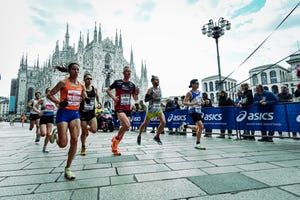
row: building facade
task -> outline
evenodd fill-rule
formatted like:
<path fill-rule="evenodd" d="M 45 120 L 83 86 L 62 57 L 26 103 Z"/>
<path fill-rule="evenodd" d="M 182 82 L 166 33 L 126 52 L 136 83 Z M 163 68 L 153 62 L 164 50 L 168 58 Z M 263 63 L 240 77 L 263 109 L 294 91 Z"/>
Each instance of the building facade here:
<path fill-rule="evenodd" d="M 201 82 L 202 87 L 202 91 L 207 93 L 213 104 L 216 105 L 218 104 L 218 93 L 220 89 L 219 86 L 219 76 L 217 75 L 213 75 L 215 76 L 210 76 L 202 79 Z M 236 96 L 237 89 L 236 86 L 237 82 L 236 80 L 231 78 L 227 78 L 223 83 L 223 89 L 232 100 L 235 100 Z M 226 79 L 224 78 L 226 77 L 221 77 L 222 80 Z"/>
<path fill-rule="evenodd" d="M 8 116 L 9 112 L 9 99 L 4 97 L 0 97 L 0 117 L 1 119 L 5 118 L 4 119 Z"/>
<path fill-rule="evenodd" d="M 27 60 L 27 56 L 22 56 L 18 73 L 17 82 L 17 88 L 15 104 L 15 112 L 19 114 L 26 111 L 27 102 L 34 97 L 35 92 L 40 91 L 44 97 L 44 92 L 47 87 L 54 87 L 57 82 L 66 78 L 68 74 L 60 72 L 54 69 L 54 66 L 65 66 L 72 62 L 77 62 L 80 66 L 80 71 L 79 80 L 83 80 L 84 73 L 90 73 L 93 77 L 93 85 L 98 88 L 100 98 L 103 105 L 112 107 L 113 103 L 110 97 L 109 98 L 105 92 L 107 88 L 114 80 L 123 78 L 123 66 L 130 66 L 132 72 L 131 77 L 131 81 L 135 83 L 140 89 L 140 94 L 144 94 L 148 87 L 147 69 L 146 65 L 142 60 L 141 73 L 138 77 L 134 62 L 132 49 L 131 48 L 130 63 L 126 60 L 123 54 L 122 34 L 116 32 L 114 43 L 109 37 L 102 39 L 101 25 L 97 28 L 96 23 L 95 25 L 92 39 L 91 39 L 88 32 L 84 43 L 84 37 L 80 32 L 80 37 L 78 41 L 77 52 L 75 49 L 75 43 L 72 47 L 69 43 L 70 35 L 68 25 L 67 26 L 62 48 L 59 45 L 59 41 L 57 41 L 53 53 L 41 66 L 38 57 L 33 66 L 28 65 Z"/>
<path fill-rule="evenodd" d="M 300 81 L 300 80 L 296 75 L 296 67 L 300 62 L 300 54 L 296 54 L 298 55 L 291 56 L 289 60 L 286 62 L 291 65 L 290 67 L 286 69 L 279 65 L 275 65 L 271 64 L 259 66 L 252 69 L 249 72 L 250 78 L 251 76 L 250 87 L 253 92 L 254 95 L 255 91 L 255 87 L 260 84 L 268 88 L 268 90 L 272 92 L 277 95 L 277 94 L 281 92 L 281 87 L 286 85 L 290 93 L 294 94 L 295 90 L 297 89 L 297 85 Z M 296 97 L 293 101 L 297 101 Z"/>

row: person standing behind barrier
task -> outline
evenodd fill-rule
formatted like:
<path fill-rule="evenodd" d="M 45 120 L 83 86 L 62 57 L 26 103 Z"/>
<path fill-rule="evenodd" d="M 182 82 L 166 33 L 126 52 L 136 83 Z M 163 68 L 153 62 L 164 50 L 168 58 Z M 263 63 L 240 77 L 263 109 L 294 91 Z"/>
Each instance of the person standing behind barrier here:
<path fill-rule="evenodd" d="M 198 91 L 199 86 L 199 82 L 198 79 L 192 79 L 190 82 L 189 88 L 193 88 L 185 95 L 184 101 L 184 105 L 188 106 L 189 107 L 190 115 L 191 118 L 195 124 L 194 126 L 192 125 L 186 125 L 184 122 L 179 128 L 179 130 L 183 131 L 183 128 L 189 128 L 196 131 L 196 144 L 195 149 L 203 150 L 207 150 L 206 149 L 201 143 L 201 135 L 203 130 L 202 115 L 201 109 L 202 99 L 202 93 L 199 89 Z"/>
<path fill-rule="evenodd" d="M 224 90 L 220 90 L 219 95 L 219 102 L 218 106 L 221 107 L 230 106 L 234 106 L 234 104 L 233 100 L 228 97 L 227 98 L 227 94 Z M 227 130 L 221 129 L 220 131 L 220 135 L 216 137 L 219 138 L 225 138 L 225 131 Z M 228 139 L 231 139 L 232 131 L 233 130 L 228 130 Z"/>
<path fill-rule="evenodd" d="M 277 96 L 279 104 L 280 103 L 288 103 L 293 101 L 293 97 L 292 94 L 291 94 L 288 92 L 288 88 L 286 86 L 282 86 L 281 89 L 281 94 L 280 92 Z M 280 130 L 278 133 L 280 137 L 280 139 L 284 139 L 282 137 L 282 133 Z M 294 136 L 297 133 L 293 133 Z"/>
<path fill-rule="evenodd" d="M 46 97 L 45 98 L 41 98 L 33 108 L 38 114 L 40 117 L 40 132 L 42 137 L 44 137 L 45 136 L 43 149 L 42 150 L 43 153 L 48 153 L 48 150 L 46 150 L 50 137 L 52 131 L 54 120 L 54 112 L 56 105 Z M 50 91 L 51 89 L 49 86 L 48 88 L 46 88 L 45 92 L 46 96 Z M 39 107 L 41 108 L 39 111 Z"/>
<path fill-rule="evenodd" d="M 254 105 L 266 107 L 267 106 L 271 106 L 277 104 L 278 100 L 276 96 L 271 92 L 267 90 L 264 90 L 264 89 L 262 85 L 258 85 L 257 87 L 256 85 L 256 92 L 254 96 Z M 261 131 L 262 135 L 262 138 L 257 141 L 272 142 L 273 142 L 273 139 L 274 131 L 269 131 L 268 135 L 267 136 L 267 131 Z"/>
<path fill-rule="evenodd" d="M 299 99 L 297 100 L 300 100 L 300 82 L 297 86 L 297 88 L 295 92 L 294 93 L 295 97 Z"/>
<path fill-rule="evenodd" d="M 165 111 L 167 112 L 171 112 L 175 110 L 175 105 L 173 101 L 169 98 L 166 99 L 166 104 Z M 169 135 L 173 135 L 174 134 L 173 129 L 174 128 L 168 127 L 169 133 Z"/>
<path fill-rule="evenodd" d="M 153 139 L 155 141 L 160 145 L 162 145 L 162 143 L 160 139 L 160 135 L 164 128 L 166 123 L 165 117 L 161 107 L 161 100 L 162 96 L 161 89 L 159 86 L 159 78 L 156 76 L 152 75 L 151 81 L 152 85 L 152 87 L 148 89 L 146 94 L 145 97 L 145 102 L 149 102 L 148 109 L 144 121 L 139 128 L 139 133 L 137 137 L 137 144 L 141 146 L 141 136 L 143 131 L 147 126 L 152 118 L 157 117 L 160 121 L 160 123 L 157 129 L 157 133 Z"/>
<path fill-rule="evenodd" d="M 113 154 L 118 156 L 122 153 L 118 150 L 118 146 L 124 135 L 127 130 L 129 130 L 130 126 L 131 106 L 131 95 L 136 102 L 138 100 L 139 88 L 135 86 L 136 85 L 129 80 L 131 76 L 131 69 L 127 66 L 126 65 L 123 69 L 123 79 L 117 80 L 114 81 L 112 85 L 110 85 L 106 91 L 108 95 L 109 96 L 113 99 L 115 108 L 114 112 L 115 112 L 120 122 L 120 127 L 117 135 L 113 136 L 112 139 L 112 143 L 111 147 L 112 151 Z M 111 94 L 113 89 L 115 89 L 115 95 Z"/>
<path fill-rule="evenodd" d="M 35 124 L 36 126 L 36 137 L 35 142 L 39 142 L 40 140 L 40 132 L 39 127 L 40 127 L 39 123 L 40 121 L 40 117 L 37 112 L 33 110 L 33 108 L 37 103 L 40 99 L 41 97 L 41 93 L 39 92 L 35 92 L 35 99 L 33 99 L 29 101 L 27 106 L 30 110 L 30 115 L 29 117 L 30 121 L 30 125 L 29 130 L 31 131 L 33 128 Z M 40 111 L 40 108 L 39 109 Z"/>
<path fill-rule="evenodd" d="M 75 174 L 71 171 L 70 167 L 77 150 L 77 146 L 78 138 L 80 131 L 80 120 L 79 109 L 82 98 L 87 98 L 84 86 L 78 81 L 79 69 L 79 64 L 75 63 L 70 63 L 67 68 L 58 66 L 54 67 L 62 72 L 69 72 L 69 77 L 63 80 L 59 81 L 51 91 L 47 94 L 47 98 L 59 106 L 56 116 L 56 120 L 57 130 L 53 130 L 52 134 L 50 137 L 50 142 L 52 143 L 56 140 L 59 147 L 62 148 L 66 147 L 68 143 L 68 136 L 67 134 L 69 129 L 70 135 L 70 145 L 69 149 L 68 156 L 65 168 L 64 173 L 65 178 L 69 180 L 75 179 Z M 54 96 L 60 91 L 60 101 Z"/>
<path fill-rule="evenodd" d="M 80 116 L 81 126 L 81 155 L 84 156 L 86 155 L 86 147 L 85 142 L 86 144 L 86 138 L 88 137 L 88 133 L 89 131 L 95 134 L 97 130 L 97 121 L 95 113 L 95 99 L 97 102 L 99 106 L 100 104 L 99 97 L 97 88 L 96 88 L 91 84 L 92 80 L 92 75 L 88 73 L 84 75 L 84 83 L 88 99 L 90 100 L 86 101 L 81 101 L 80 106 L 79 112 Z M 89 123 L 89 128 L 88 126 Z"/>
<path fill-rule="evenodd" d="M 203 100 L 202 107 L 203 108 L 208 108 L 213 107 L 212 104 L 211 100 L 209 99 L 207 93 L 204 92 L 202 95 Z M 205 132 L 204 137 L 212 137 L 212 129 L 207 129 L 204 127 L 205 128 Z"/>
<path fill-rule="evenodd" d="M 245 107 L 249 106 L 253 104 L 253 97 L 252 90 L 249 89 L 249 87 L 248 83 L 244 83 L 242 84 L 241 85 L 242 95 L 241 99 L 237 105 L 237 106 L 242 108 Z M 255 140 L 255 135 L 254 137 L 255 131 L 253 130 L 244 130 L 244 134 L 243 139 Z"/>

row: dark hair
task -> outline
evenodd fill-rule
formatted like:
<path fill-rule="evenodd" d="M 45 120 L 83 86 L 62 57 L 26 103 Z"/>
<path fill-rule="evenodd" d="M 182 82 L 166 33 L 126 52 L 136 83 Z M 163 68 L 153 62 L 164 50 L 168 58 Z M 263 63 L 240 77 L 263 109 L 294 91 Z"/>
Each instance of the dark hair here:
<path fill-rule="evenodd" d="M 47 94 L 47 90 L 51 88 L 52 87 L 47 87 L 45 90 L 45 94 Z"/>
<path fill-rule="evenodd" d="M 155 80 L 158 80 L 159 79 L 158 76 L 152 75 L 151 80 L 151 82 Z"/>
<path fill-rule="evenodd" d="M 37 91 L 36 93 L 35 91 L 35 96 L 39 93 L 41 96 L 41 92 Z"/>
<path fill-rule="evenodd" d="M 67 67 L 59 66 L 58 66 L 53 67 L 61 72 L 68 72 L 71 68 L 73 65 L 78 65 L 79 67 L 79 64 L 74 62 L 73 62 L 69 64 L 68 65 Z"/>
<path fill-rule="evenodd" d="M 93 76 L 89 73 L 87 73 L 84 75 L 84 79 L 88 76 Z"/>

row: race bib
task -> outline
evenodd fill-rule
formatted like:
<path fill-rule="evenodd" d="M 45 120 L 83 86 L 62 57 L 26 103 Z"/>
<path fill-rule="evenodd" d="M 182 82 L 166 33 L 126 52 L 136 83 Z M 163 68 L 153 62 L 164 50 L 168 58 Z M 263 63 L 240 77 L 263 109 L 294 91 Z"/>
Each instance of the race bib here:
<path fill-rule="evenodd" d="M 45 107 L 45 111 L 52 112 L 54 111 L 54 105 L 52 104 L 46 104 Z"/>
<path fill-rule="evenodd" d="M 90 99 L 90 103 L 88 105 L 85 101 L 84 104 L 84 110 L 94 110 L 95 104 L 95 100 L 94 99 Z"/>
<path fill-rule="evenodd" d="M 130 94 L 121 94 L 121 100 L 120 104 L 123 105 L 130 105 Z"/>
<path fill-rule="evenodd" d="M 81 91 L 72 90 L 68 90 L 67 98 L 69 106 L 70 105 L 79 105 L 79 104 L 81 100 Z"/>
<path fill-rule="evenodd" d="M 151 106 L 155 109 L 160 109 L 161 108 L 161 104 L 159 103 L 153 103 L 153 106 Z"/>

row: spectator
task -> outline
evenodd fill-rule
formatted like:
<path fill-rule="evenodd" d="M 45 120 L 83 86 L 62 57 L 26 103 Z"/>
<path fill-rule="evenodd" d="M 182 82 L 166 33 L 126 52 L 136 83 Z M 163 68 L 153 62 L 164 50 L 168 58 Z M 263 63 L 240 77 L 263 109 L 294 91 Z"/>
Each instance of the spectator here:
<path fill-rule="evenodd" d="M 228 97 L 227 98 L 227 93 L 223 90 L 222 89 L 219 93 L 219 102 L 218 106 L 221 107 L 230 106 L 234 106 L 234 104 L 233 100 Z M 220 134 L 217 138 L 225 138 L 225 131 L 227 130 L 221 129 L 221 133 Z M 233 130 L 228 130 L 228 139 L 231 139 L 232 131 Z"/>
<path fill-rule="evenodd" d="M 174 104 L 175 110 L 180 110 L 179 100 L 178 97 L 175 97 L 173 102 Z"/>
<path fill-rule="evenodd" d="M 186 110 L 189 108 L 185 105 L 184 104 L 183 102 L 185 97 L 184 95 L 180 97 L 181 99 L 181 104 L 178 106 L 180 106 L 180 110 Z M 179 132 L 181 133 L 179 134 L 186 135 L 186 128 L 184 128 L 183 127 L 182 132 Z"/>
<path fill-rule="evenodd" d="M 262 85 L 258 85 L 257 87 L 256 85 L 256 92 L 254 96 L 254 105 L 266 107 L 267 106 L 271 106 L 277 104 L 278 100 L 277 98 L 272 92 L 265 90 L 264 89 Z M 273 139 L 274 131 L 269 131 L 268 135 L 267 136 L 267 131 L 261 131 L 262 135 L 262 138 L 257 141 L 272 142 L 273 142 Z"/>
<path fill-rule="evenodd" d="M 297 88 L 295 92 L 294 93 L 295 97 L 299 99 L 300 99 L 300 82 L 297 86 Z"/>
<path fill-rule="evenodd" d="M 202 108 L 206 108 L 213 107 L 212 104 L 211 99 L 209 99 L 207 93 L 204 92 L 202 95 L 203 100 L 202 107 Z M 212 129 L 207 129 L 204 127 L 205 128 L 205 132 L 204 137 L 212 137 Z"/>
<path fill-rule="evenodd" d="M 293 100 L 293 98 L 292 93 L 291 95 L 288 91 L 288 88 L 286 86 L 282 86 L 281 89 L 281 94 L 280 92 L 277 96 L 278 98 L 278 102 L 281 103 L 286 103 L 294 101 Z M 282 133 L 280 130 L 278 133 L 280 137 L 280 139 L 283 139 L 282 134 Z M 297 133 L 293 133 L 294 136 Z"/>
<path fill-rule="evenodd" d="M 242 98 L 242 91 L 240 90 L 238 90 L 236 95 L 237 95 L 236 99 L 235 100 L 235 105 L 239 105 L 237 104 L 240 102 Z"/>
<path fill-rule="evenodd" d="M 165 111 L 170 112 L 174 111 L 176 108 L 174 103 L 171 99 L 167 98 L 169 99 L 166 99 L 166 104 Z M 169 134 L 172 135 L 174 134 L 173 129 L 169 127 L 168 130 L 169 130 Z"/>
<path fill-rule="evenodd" d="M 138 112 L 146 112 L 147 110 L 147 106 L 145 105 L 143 100 L 140 100 L 139 103 L 138 108 Z"/>
<path fill-rule="evenodd" d="M 243 83 L 242 85 L 241 83 L 242 95 L 241 99 L 237 106 L 242 107 L 244 107 L 249 106 L 253 104 L 253 97 L 252 90 L 249 89 L 249 87 L 248 83 Z M 253 130 L 244 130 L 243 140 L 244 139 L 255 140 L 255 136 L 254 135 L 255 131 Z"/>

